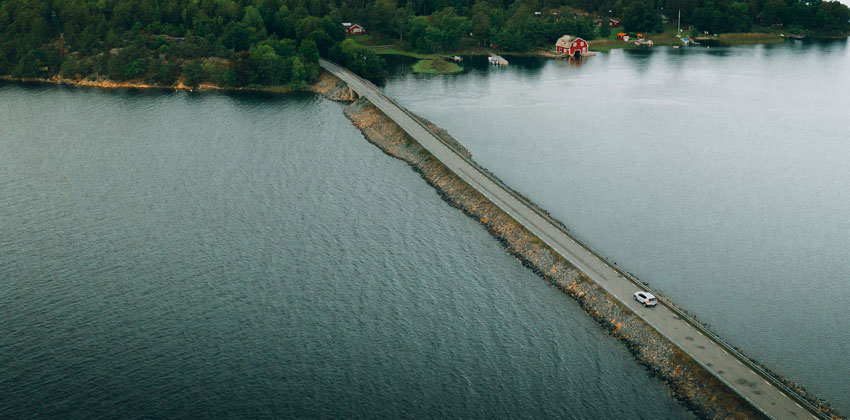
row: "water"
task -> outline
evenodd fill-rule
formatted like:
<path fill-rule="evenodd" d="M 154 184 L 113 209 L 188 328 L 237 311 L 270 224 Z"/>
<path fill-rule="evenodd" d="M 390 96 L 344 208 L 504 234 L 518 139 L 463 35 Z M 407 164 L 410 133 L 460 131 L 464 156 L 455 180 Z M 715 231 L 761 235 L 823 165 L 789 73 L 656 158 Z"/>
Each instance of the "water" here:
<path fill-rule="evenodd" d="M 452 76 L 423 76 L 400 72 L 384 88 L 391 97 L 448 130 L 473 153 L 475 159 L 548 210 L 600 252 L 660 290 L 711 325 L 712 329 L 774 370 L 793 379 L 835 404 L 843 413 L 850 413 L 850 333 L 847 312 L 850 302 L 850 166 L 850 52 L 846 41 L 824 43 L 792 42 L 776 46 L 618 51 L 586 58 L 580 66 L 564 61 L 512 58 L 509 68 L 476 67 L 464 74 Z"/>
<path fill-rule="evenodd" d="M 93 90 L 7 85 L 0 87 L 0 332 L 0 418 L 251 418 L 627 418 L 691 418 L 690 414 L 569 298 L 551 288 L 504 251 L 479 224 L 449 206 L 404 163 L 388 157 L 367 142 L 342 114 L 342 105 L 311 96 L 224 95 Z"/>

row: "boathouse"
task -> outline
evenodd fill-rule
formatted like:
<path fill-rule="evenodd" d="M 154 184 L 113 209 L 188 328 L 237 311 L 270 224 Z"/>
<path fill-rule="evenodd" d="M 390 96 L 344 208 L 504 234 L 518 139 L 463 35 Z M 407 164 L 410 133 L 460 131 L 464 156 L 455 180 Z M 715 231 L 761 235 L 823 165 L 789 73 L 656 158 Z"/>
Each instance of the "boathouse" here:
<path fill-rule="evenodd" d="M 588 51 L 588 45 L 586 41 L 581 38 L 569 35 L 565 35 L 557 40 L 555 52 L 561 54 L 568 55 L 572 57 L 579 58 L 583 55 L 586 55 Z"/>
<path fill-rule="evenodd" d="M 362 26 L 355 23 L 342 23 L 343 26 L 347 35 L 363 35 L 367 32 Z"/>

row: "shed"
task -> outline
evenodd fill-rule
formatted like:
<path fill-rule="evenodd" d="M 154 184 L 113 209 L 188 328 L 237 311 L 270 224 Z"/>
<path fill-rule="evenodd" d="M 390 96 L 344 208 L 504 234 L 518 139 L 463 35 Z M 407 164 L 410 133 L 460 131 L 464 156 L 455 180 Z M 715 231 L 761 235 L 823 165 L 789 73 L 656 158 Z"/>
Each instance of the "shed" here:
<path fill-rule="evenodd" d="M 588 45 L 586 41 L 581 38 L 569 35 L 565 35 L 557 40 L 556 47 L 556 53 L 568 55 L 579 59 L 582 55 L 586 55 L 588 51 Z"/>
<path fill-rule="evenodd" d="M 361 25 L 354 23 L 344 23 L 342 24 L 345 29 L 346 34 L 351 35 L 362 35 L 366 33 L 366 30 Z"/>

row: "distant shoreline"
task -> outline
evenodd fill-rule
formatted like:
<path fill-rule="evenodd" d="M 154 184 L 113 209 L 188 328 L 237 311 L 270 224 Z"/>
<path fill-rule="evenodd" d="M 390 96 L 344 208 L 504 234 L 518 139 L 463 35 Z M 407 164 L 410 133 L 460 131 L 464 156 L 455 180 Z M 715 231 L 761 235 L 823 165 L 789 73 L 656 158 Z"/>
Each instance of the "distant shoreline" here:
<path fill-rule="evenodd" d="M 283 94 L 298 91 L 298 90 L 283 86 L 250 87 L 240 88 L 225 88 L 209 83 L 203 83 L 194 88 L 186 85 L 182 82 L 178 82 L 173 85 L 163 85 L 147 83 L 140 81 L 116 81 L 108 79 L 90 80 L 83 79 L 79 80 L 64 78 L 58 75 L 48 78 L 37 78 L 15 77 L 7 76 L 0 76 L 0 80 L 11 82 L 24 83 L 32 83 L 62 85 L 67 85 L 105 89 L 145 89 L 160 90 L 183 91 L 223 91 L 228 92 L 249 91 L 275 93 Z"/>

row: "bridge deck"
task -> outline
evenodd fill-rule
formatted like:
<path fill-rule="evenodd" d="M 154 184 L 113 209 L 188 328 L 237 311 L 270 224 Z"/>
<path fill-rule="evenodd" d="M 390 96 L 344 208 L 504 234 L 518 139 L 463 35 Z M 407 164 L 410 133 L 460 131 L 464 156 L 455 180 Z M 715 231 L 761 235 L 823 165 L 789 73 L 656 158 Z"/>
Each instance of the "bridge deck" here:
<path fill-rule="evenodd" d="M 378 88 L 343 68 L 325 60 L 320 60 L 321 67 L 338 77 L 372 103 L 458 176 L 534 234 L 625 305 L 642 319 L 767 416 L 776 419 L 818 419 L 817 411 L 804 400 L 791 393 L 779 382 L 767 375 L 709 332 L 685 317 L 675 309 L 663 303 L 651 308 L 645 308 L 633 299 L 633 293 L 643 289 L 627 275 L 608 263 L 508 188 L 486 173 L 472 161 L 458 154 L 417 120 L 405 109 L 384 95 Z"/>

